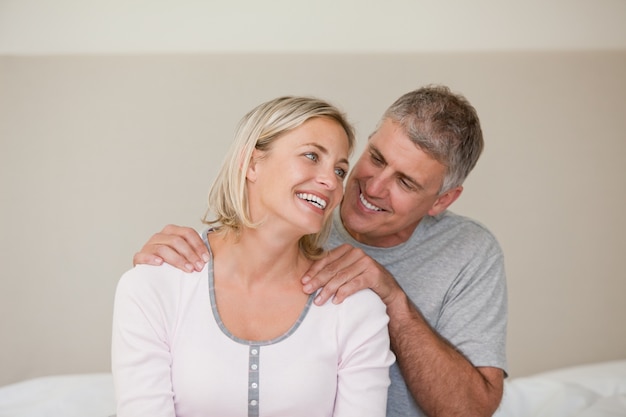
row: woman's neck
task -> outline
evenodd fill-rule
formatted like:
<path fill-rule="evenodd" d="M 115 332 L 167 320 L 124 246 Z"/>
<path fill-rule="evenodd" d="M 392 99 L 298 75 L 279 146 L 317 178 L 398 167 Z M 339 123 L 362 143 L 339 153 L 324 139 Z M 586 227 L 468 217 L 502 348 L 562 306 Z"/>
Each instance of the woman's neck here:
<path fill-rule="evenodd" d="M 311 263 L 299 250 L 297 241 L 286 242 L 277 237 L 270 239 L 255 230 L 245 230 L 238 239 L 231 233 L 208 234 L 214 258 L 213 266 L 214 290 L 217 309 L 221 320 L 230 333 L 241 339 L 248 340 L 271 340 L 284 334 L 295 324 L 304 310 L 309 296 L 302 291 L 301 278 Z"/>
<path fill-rule="evenodd" d="M 267 235 L 261 229 L 244 229 L 238 237 L 231 230 L 223 233 L 208 234 L 214 258 L 214 268 L 217 274 L 231 277 L 240 281 L 242 285 L 252 286 L 256 283 L 266 284 L 272 282 L 279 284 L 295 280 L 299 283 L 299 279 L 313 262 L 304 256 L 299 247 L 297 239 L 290 241 Z"/>

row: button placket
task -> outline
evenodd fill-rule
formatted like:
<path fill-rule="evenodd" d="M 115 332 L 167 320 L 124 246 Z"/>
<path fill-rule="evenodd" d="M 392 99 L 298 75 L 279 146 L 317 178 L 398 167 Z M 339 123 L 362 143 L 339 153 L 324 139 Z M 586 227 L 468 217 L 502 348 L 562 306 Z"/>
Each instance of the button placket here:
<path fill-rule="evenodd" d="M 251 345 L 249 349 L 249 367 L 248 390 L 248 417 L 259 417 L 259 382 L 260 346 L 256 345 Z"/>

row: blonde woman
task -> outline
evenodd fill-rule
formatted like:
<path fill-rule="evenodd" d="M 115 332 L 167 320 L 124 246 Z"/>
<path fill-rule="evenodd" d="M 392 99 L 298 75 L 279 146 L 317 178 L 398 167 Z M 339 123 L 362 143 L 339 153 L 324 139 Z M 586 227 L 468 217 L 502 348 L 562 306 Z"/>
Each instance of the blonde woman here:
<path fill-rule="evenodd" d="M 322 100 L 304 97 L 282 97 L 259 105 L 242 119 L 230 151 L 209 194 L 209 208 L 205 220 L 211 227 L 204 237 L 211 259 L 201 272 L 183 272 L 171 266 L 137 266 L 121 278 L 116 293 L 113 328 L 112 363 L 119 417 L 256 416 L 325 416 L 385 416 L 389 371 L 394 358 L 390 350 L 385 305 L 371 290 L 364 290 L 340 304 L 311 305 L 315 295 L 304 294 L 299 278 L 325 253 L 322 247 L 329 230 L 332 211 L 342 200 L 344 179 L 349 169 L 348 159 L 354 145 L 354 131 L 341 112 Z"/>

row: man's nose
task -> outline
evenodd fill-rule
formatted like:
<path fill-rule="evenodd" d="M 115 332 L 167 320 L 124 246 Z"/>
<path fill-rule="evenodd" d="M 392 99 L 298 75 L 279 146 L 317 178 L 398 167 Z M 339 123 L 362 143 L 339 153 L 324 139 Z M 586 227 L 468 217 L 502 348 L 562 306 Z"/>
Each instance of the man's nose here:
<path fill-rule="evenodd" d="M 368 195 L 377 197 L 384 196 L 388 192 L 391 178 L 384 172 L 379 172 L 377 175 L 373 176 L 367 181 L 366 186 L 366 191 Z"/>

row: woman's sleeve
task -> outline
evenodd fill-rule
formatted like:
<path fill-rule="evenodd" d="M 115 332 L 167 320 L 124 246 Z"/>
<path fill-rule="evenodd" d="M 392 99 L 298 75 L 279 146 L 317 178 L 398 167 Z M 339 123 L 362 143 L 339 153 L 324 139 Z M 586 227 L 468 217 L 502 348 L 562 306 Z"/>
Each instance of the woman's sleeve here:
<path fill-rule="evenodd" d="M 171 362 L 167 328 L 168 308 L 159 288 L 159 278 L 153 273 L 157 267 L 138 266 L 124 274 L 118 284 L 115 296 L 112 335 L 112 370 L 115 388 L 117 407 L 117 417 L 175 417 L 170 368 Z"/>
<path fill-rule="evenodd" d="M 386 413 L 387 393 L 390 382 L 389 369 L 395 359 L 391 351 L 387 324 L 388 320 L 385 306 L 377 295 L 370 290 L 363 290 L 344 300 L 340 314 L 340 323 L 338 336 L 341 350 L 338 377 L 337 395 L 333 417 L 384 417 Z"/>

